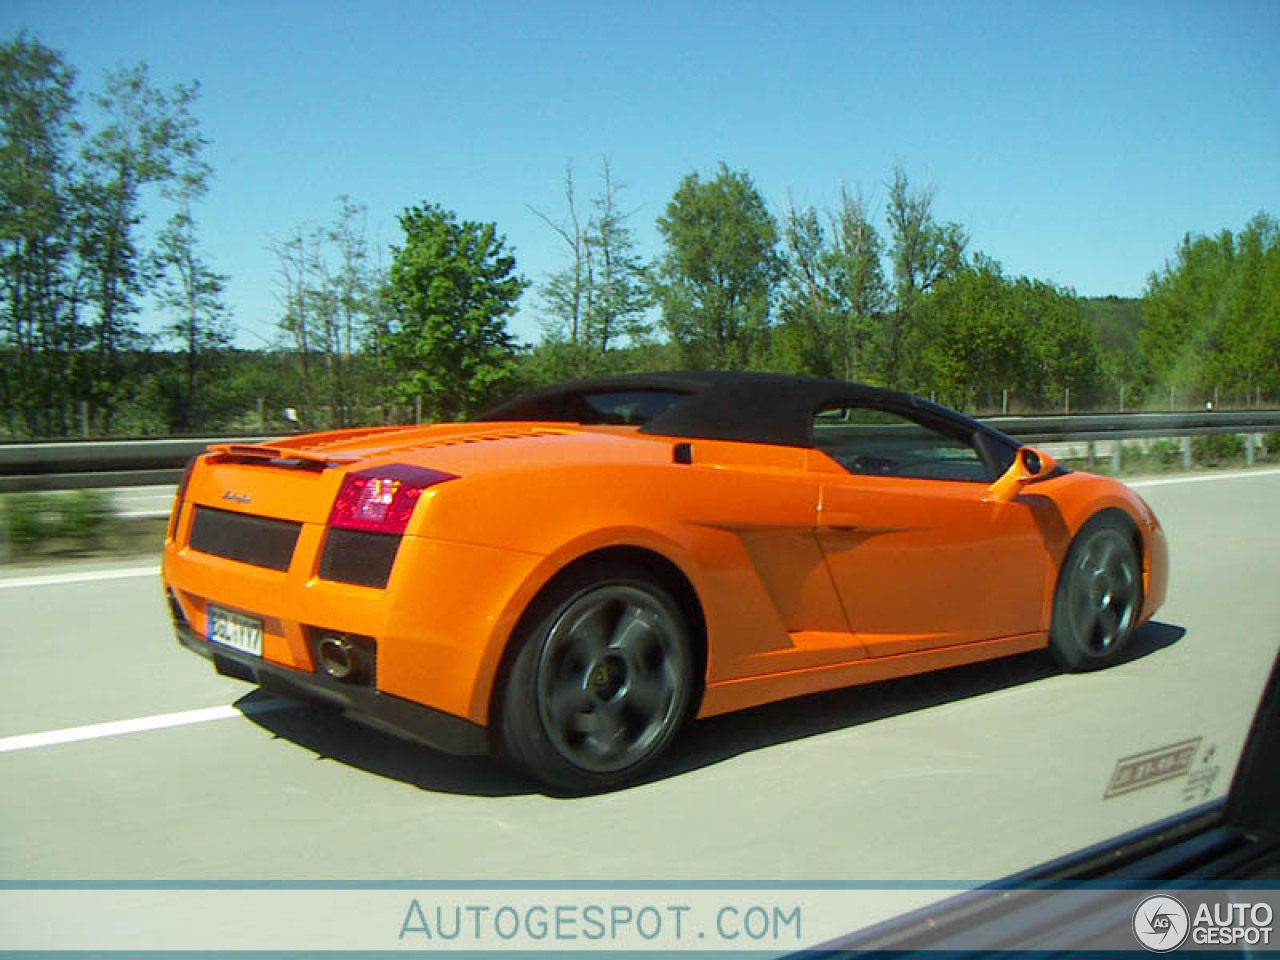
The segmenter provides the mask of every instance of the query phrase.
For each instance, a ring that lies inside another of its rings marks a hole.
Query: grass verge
[[[120,518],[113,514],[109,495],[99,490],[69,491],[8,494],[0,497],[0,562],[15,563],[36,562],[94,556],[121,557],[160,553],[167,521],[163,518]]]

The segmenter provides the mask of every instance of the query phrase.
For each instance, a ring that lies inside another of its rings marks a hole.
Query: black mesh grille
[[[253,565],[281,571],[288,570],[301,527],[299,523],[233,513],[197,505],[192,525],[189,546],[197,551]]]
[[[318,574],[323,579],[379,588],[386,587],[402,537],[396,535],[332,528],[327,531]]]

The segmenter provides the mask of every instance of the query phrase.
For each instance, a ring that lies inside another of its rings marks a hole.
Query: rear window
[[[641,391],[616,391],[585,394],[581,399],[590,412],[592,417],[583,419],[583,423],[634,425],[643,425],[665,412],[675,403],[688,394],[671,391],[645,390]]]

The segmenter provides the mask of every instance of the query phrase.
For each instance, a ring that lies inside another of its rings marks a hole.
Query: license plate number
[[[210,605],[207,609],[208,633],[209,640],[258,657],[262,657],[263,635],[263,624],[261,620],[245,616]]]

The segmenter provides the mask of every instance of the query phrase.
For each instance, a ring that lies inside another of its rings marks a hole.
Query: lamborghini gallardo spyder
[[[930,671],[1048,647],[1068,671],[1111,665],[1165,598],[1168,547],[1149,506],[1120,482],[1064,468],[990,427],[920,398],[842,382],[760,374],[674,373],[581,381],[520,397],[470,422],[314,433],[262,444],[216,444],[193,461],[179,490],[165,544],[163,577],[179,640],[228,674],[282,694],[332,703],[356,718],[458,756],[493,752],[555,790],[591,792],[630,783],[657,764],[686,721],[818,691]]]

